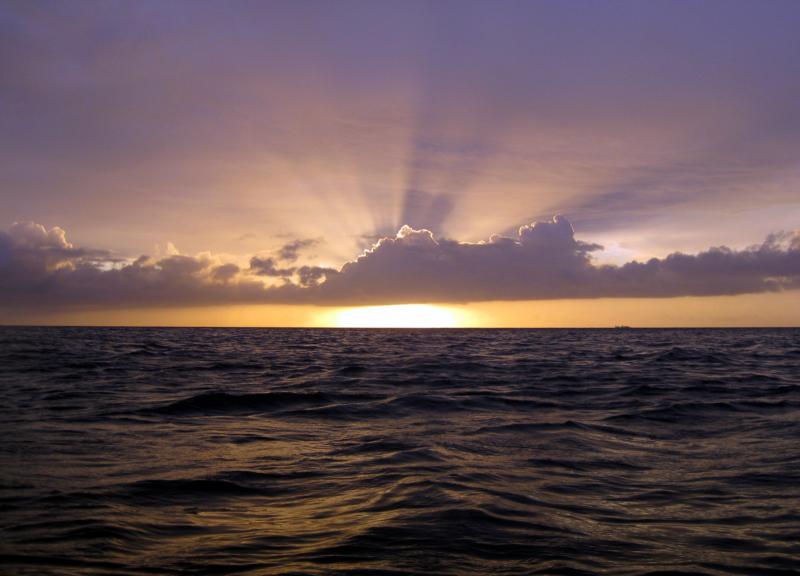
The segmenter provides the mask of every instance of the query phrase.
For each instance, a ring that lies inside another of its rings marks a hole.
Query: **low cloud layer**
[[[469,243],[437,238],[429,231],[403,227],[396,236],[379,239],[368,251],[339,269],[317,266],[289,266],[299,251],[314,244],[302,240],[286,246],[296,247],[274,257],[253,257],[246,268],[209,254],[123,259],[107,251],[73,246],[61,228],[49,229],[34,223],[18,223],[0,234],[0,308],[58,309],[81,306],[104,308],[140,306],[170,306],[233,303],[380,304],[418,302],[454,302],[575,298],[707,296],[766,292],[800,288],[800,233],[771,234],[761,245],[738,251],[724,247],[712,248],[694,255],[674,253],[664,258],[615,266],[596,266],[591,257],[603,247],[576,240],[570,222],[559,215],[550,220],[521,227],[515,237],[493,236],[485,242]]]
[[[142,256],[132,261],[115,257],[108,251],[78,248],[67,241],[65,232],[57,227],[50,230],[35,223],[16,223],[6,232],[0,232],[0,307],[11,308],[27,307],[46,310],[76,306],[91,306],[103,308],[144,305],[181,305],[197,303],[255,301],[264,296],[262,283],[245,278],[236,264],[222,262],[210,255],[188,256],[177,254],[158,259]]]

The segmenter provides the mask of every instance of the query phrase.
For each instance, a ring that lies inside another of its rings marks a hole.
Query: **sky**
[[[800,325],[800,2],[788,1],[385,1],[94,1],[54,2],[2,0],[0,4],[0,323],[315,326],[374,320],[374,325],[412,316],[441,325],[475,326],[732,325]],[[349,309],[410,304],[429,308],[371,308],[354,317]]]

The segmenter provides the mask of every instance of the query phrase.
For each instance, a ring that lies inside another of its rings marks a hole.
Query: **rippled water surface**
[[[295,330],[0,328],[0,572],[11,574],[674,574],[793,574],[800,570],[800,330]]]

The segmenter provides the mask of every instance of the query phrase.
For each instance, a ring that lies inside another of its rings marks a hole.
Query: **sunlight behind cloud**
[[[339,327],[360,328],[449,328],[463,326],[464,322],[456,311],[446,307],[430,305],[414,305],[373,306],[348,308],[334,313],[332,324]]]

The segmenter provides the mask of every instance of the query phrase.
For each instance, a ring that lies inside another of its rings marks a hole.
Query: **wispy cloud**
[[[300,253],[320,243],[322,239],[310,238],[308,239],[297,239],[283,245],[277,252],[277,258],[285,262],[295,262],[298,258]]]

